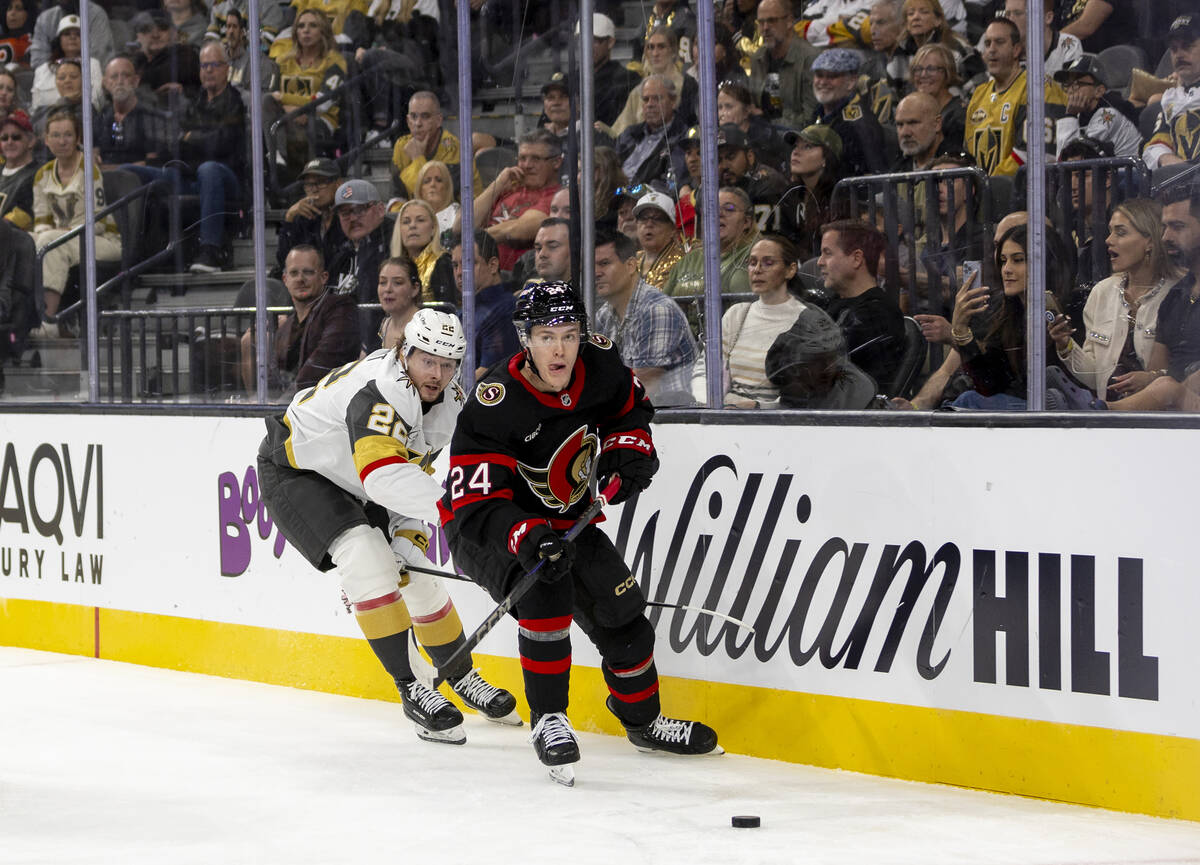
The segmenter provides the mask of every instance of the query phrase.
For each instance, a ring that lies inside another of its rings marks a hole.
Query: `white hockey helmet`
[[[404,328],[404,352],[406,357],[415,349],[420,349],[429,354],[451,359],[461,362],[466,353],[466,340],[464,330],[459,319],[456,315],[433,309],[420,309],[413,316]]]

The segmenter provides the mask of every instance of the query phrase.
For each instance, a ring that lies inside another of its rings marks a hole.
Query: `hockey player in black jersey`
[[[518,297],[514,318],[524,350],[485,375],[464,408],[452,440],[447,491],[442,503],[443,523],[456,563],[501,601],[519,577],[540,564],[540,581],[516,605],[519,651],[537,755],[561,784],[573,783],[571,764],[580,759],[577,739],[566,714],[571,663],[570,624],[577,623],[598,649],[609,694],[607,704],[637,748],[687,754],[721,753],[714,730],[699,722],[672,719],[660,713],[653,628],[644,616],[645,600],[637,583],[606,534],[593,524],[570,543],[559,536],[591,505],[590,481],[619,475],[621,483],[614,504],[647,487],[659,465],[648,426],[654,412],[639,381],[621,361],[612,341],[598,334],[588,335],[586,310],[567,282],[533,284]]]
[[[407,568],[425,561],[428,538],[424,523],[436,521],[441,487],[431,476],[434,458],[448,443],[465,397],[454,376],[467,346],[458,317],[429,309],[418,311],[405,327],[403,344],[394,349],[382,349],[330,372],[318,384],[297,394],[284,415],[266,418],[268,433],[260,448],[257,464],[263,499],[281,533],[321,572],[336,567],[346,600],[372,649],[399,688],[405,713],[423,740],[464,744],[461,712],[438,692],[416,679],[409,661],[410,627],[438,665],[447,662],[464,642],[463,627],[441,580]],[[462,701],[491,721],[520,725],[514,695],[486,682],[467,655],[445,676]]]

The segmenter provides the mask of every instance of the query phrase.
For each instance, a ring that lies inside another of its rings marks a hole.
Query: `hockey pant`
[[[320,474],[275,463],[271,454],[279,452],[272,442],[275,437],[271,424],[282,426],[275,417],[267,420],[270,432],[260,448],[257,466],[262,499],[283,536],[320,572],[337,568],[344,591],[362,631],[384,668],[398,684],[414,679],[408,655],[408,631],[412,623],[399,584],[399,571],[385,533],[371,523],[363,503]]]
[[[643,614],[645,602],[640,588],[606,534],[594,526],[585,529],[576,540],[576,557],[571,577],[549,583],[539,581],[517,605],[518,645],[527,699],[534,715],[565,711],[567,707],[571,661],[570,624],[576,622],[601,654],[603,676],[613,699],[608,704],[627,727],[649,724],[659,715],[659,683],[653,658],[654,630]]]

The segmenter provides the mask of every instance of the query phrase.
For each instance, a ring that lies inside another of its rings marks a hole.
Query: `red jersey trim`
[[[507,541],[508,551],[516,557],[521,543],[529,537],[531,528],[536,525],[547,525],[546,520],[539,518],[523,519],[512,526],[508,532]]]
[[[525,356],[523,352],[515,356],[509,361],[508,370],[512,376],[524,389],[545,406],[562,410],[572,411],[579,403],[579,398],[584,388],[586,375],[585,368],[581,357],[577,357],[572,373],[572,380],[566,390],[553,393],[543,392],[534,387],[521,372]]]
[[[365,466],[360,473],[360,482],[365,484],[366,477],[372,472],[387,465],[408,462],[405,458],[398,456],[390,456],[373,462]]]
[[[463,454],[451,456],[450,466],[467,466],[488,463],[504,467],[515,471],[517,464],[516,458],[508,455],[496,453],[480,453],[476,454]]]

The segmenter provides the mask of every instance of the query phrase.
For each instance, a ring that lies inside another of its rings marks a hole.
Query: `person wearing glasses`
[[[30,99],[30,105],[36,122],[52,106],[62,101],[81,102],[82,76],[80,69],[82,58],[81,26],[79,16],[65,16],[60,21],[57,33],[51,45],[51,58],[35,68]],[[102,69],[100,61],[92,57],[90,63],[93,105],[98,107],[104,94],[101,88]],[[69,80],[60,81],[60,77],[65,79],[69,74]],[[63,68],[68,64],[73,68]]]
[[[1084,54],[1053,76],[1067,91],[1067,116],[1061,124],[1059,140],[1060,156],[1067,145],[1081,135],[1093,141],[1105,141],[1111,143],[1115,156],[1137,156],[1143,147],[1143,138],[1136,124],[1129,115],[1137,111],[1116,92],[1110,92],[1107,85],[1108,71],[1097,56]]]
[[[458,138],[443,127],[444,116],[436,93],[425,90],[413,94],[409,99],[407,120],[409,132],[396,140],[392,156],[392,185],[394,198],[402,200],[418,197],[420,190],[419,172],[427,162],[436,160],[445,164],[449,170],[454,192],[455,200],[460,194],[460,168],[462,149]],[[478,170],[473,170],[473,185],[476,190],[484,188]]]
[[[475,227],[485,229],[498,243],[502,270],[510,272],[521,255],[531,248],[538,229],[549,213],[550,202],[560,186],[559,179],[562,162],[561,142],[556,135],[541,127],[526,133],[519,141],[517,165],[506,167],[475,199]]]
[[[341,184],[335,193],[334,206],[342,236],[328,263],[329,281],[337,293],[350,295],[359,303],[375,303],[379,267],[389,255],[390,240],[394,232],[395,216],[387,213],[376,186],[372,182],[361,179],[351,179]],[[382,318],[381,312],[360,309],[360,332],[365,335],[376,333]]]
[[[956,92],[961,84],[953,53],[941,43],[929,43],[918,49],[909,68],[914,92],[926,94],[934,99],[941,118],[941,130],[947,152],[962,152],[966,117],[965,105]]]
[[[745,264],[751,248],[759,235],[752,204],[746,192],[738,187],[721,187],[718,192],[718,228],[720,284],[722,294],[745,293],[751,289]],[[702,296],[705,290],[704,269],[704,248],[702,243],[696,243],[680,260],[670,272],[663,287],[664,293],[674,296]],[[698,203],[696,223],[698,227],[703,224]],[[693,327],[698,326],[698,320],[692,320]]]
[[[18,109],[8,114],[0,123],[0,153],[3,157],[3,167],[0,171],[0,216],[22,230],[31,231],[33,220],[33,180],[38,168],[33,159],[33,151],[37,141],[30,118],[24,111]]]
[[[938,0],[904,0],[901,12],[905,31],[897,52],[900,58],[914,56],[919,49],[927,45],[940,44],[952,53],[958,75],[966,81],[983,71],[983,66],[976,51],[948,24],[944,5]],[[902,58],[895,67],[899,72],[903,62]]]
[[[682,143],[686,135],[687,125],[683,116],[677,109],[678,92],[673,81],[667,76],[655,73],[645,78],[640,86],[642,121],[627,128],[617,140],[616,149],[622,161],[622,169],[631,184],[646,183],[657,180],[677,183],[687,170],[683,156]]]
[[[140,79],[130,58],[124,55],[116,55],[106,64],[102,84],[111,101],[93,117],[93,144],[95,155],[103,171],[127,166],[145,182],[155,179],[162,170],[148,166],[158,162],[160,147],[166,143],[168,118],[161,112],[143,103],[138,94]]]
[[[343,181],[342,172],[336,160],[328,158],[318,158],[306,163],[299,177],[303,191],[303,195],[286,210],[283,221],[278,228],[277,243],[278,272],[282,272],[288,252],[297,245],[308,244],[320,249],[327,260],[332,260],[333,252],[344,237],[334,210],[334,194]]]

